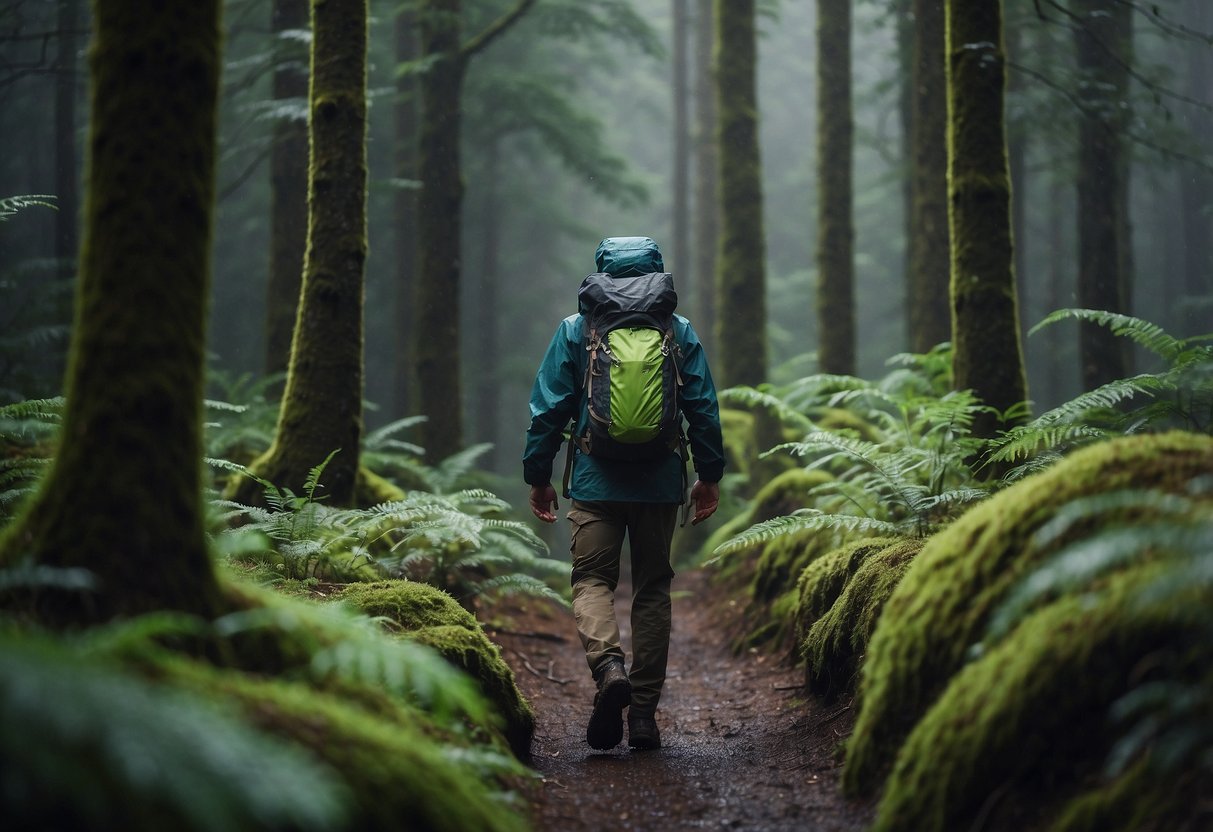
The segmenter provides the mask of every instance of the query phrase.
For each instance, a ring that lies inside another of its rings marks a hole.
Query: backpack
[[[627,277],[613,277],[605,272],[588,275],[578,291],[579,310],[585,320],[587,360],[583,386],[588,415],[586,432],[574,438],[584,454],[607,459],[633,462],[657,459],[681,447],[681,416],[678,406],[681,352],[674,335],[673,313],[678,301],[671,274],[656,272]]]

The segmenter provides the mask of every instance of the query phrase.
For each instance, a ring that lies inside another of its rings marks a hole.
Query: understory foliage
[[[771,480],[790,512],[735,520],[707,544],[724,575],[749,575],[748,644],[780,643],[791,633],[811,691],[828,698],[854,693],[861,708],[847,749],[844,782],[851,794],[880,794],[876,830],[942,830],[980,825],[996,800],[1027,801],[1058,830],[1201,828],[1211,820],[1198,798],[1213,785],[1213,674],[1208,673],[1213,632],[1213,562],[1209,560],[1213,451],[1207,438],[1213,424],[1213,349],[1208,336],[1179,340],[1140,318],[1069,308],[1051,314],[1037,329],[1070,319],[1094,323],[1132,340],[1156,365],[1148,371],[1103,385],[984,443],[968,435],[983,406],[965,392],[950,392],[945,346],[928,355],[898,357],[902,366],[877,382],[818,374],[781,387],[724,391],[722,401],[748,410],[763,408],[781,423],[784,440],[766,453],[791,455],[804,465]]]
[[[304,602],[238,583],[228,587],[241,609],[211,622],[175,613],[155,613],[67,634],[43,633],[26,622],[0,617],[0,786],[4,791],[6,820],[21,828],[162,828],[167,825],[187,830],[272,829],[396,829],[402,816],[418,829],[523,829],[511,790],[527,775],[500,738],[501,720],[471,678],[423,640],[391,637],[377,621],[341,605]],[[89,591],[87,580],[43,568],[0,571],[0,585],[46,584]]]

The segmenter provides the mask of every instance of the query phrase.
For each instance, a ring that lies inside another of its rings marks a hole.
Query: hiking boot
[[[587,741],[591,748],[599,750],[607,750],[619,744],[623,737],[622,711],[630,704],[631,694],[631,685],[621,660],[613,658],[606,661],[596,675],[598,688],[587,730]]]
[[[660,734],[654,717],[629,712],[628,717],[628,745],[632,748],[639,751],[657,749],[661,747]]]

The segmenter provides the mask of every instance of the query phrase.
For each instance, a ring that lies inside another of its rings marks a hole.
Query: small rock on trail
[[[658,714],[663,747],[655,751],[633,752],[624,743],[609,752],[592,751],[584,739],[594,688],[576,633],[571,612],[533,600],[509,614],[507,625],[487,632],[500,645],[537,717],[532,764],[543,780],[532,796],[534,826],[538,830],[676,830],[685,829],[812,830],[848,832],[865,829],[871,819],[871,806],[843,799],[839,787],[839,747],[850,729],[852,715],[847,701],[826,705],[810,698],[803,687],[803,670],[790,667],[777,656],[754,653],[736,657],[729,649],[727,633],[736,617],[704,571],[694,571],[675,578],[674,620],[667,680]],[[626,650],[629,646],[629,586],[622,585],[615,599]]]

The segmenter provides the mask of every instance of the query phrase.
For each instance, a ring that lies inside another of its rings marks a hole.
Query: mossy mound
[[[479,632],[479,626],[475,618],[447,593],[423,583],[405,580],[389,580],[369,583],[347,585],[339,597],[372,617],[386,617],[405,631],[413,631],[428,627],[457,626]]]
[[[516,755],[523,760],[529,759],[535,721],[534,712],[517,687],[513,672],[502,658],[499,649],[478,629],[474,631],[457,624],[423,628],[411,634],[411,638],[434,649],[456,666],[461,668],[476,680],[481,691],[505,720],[505,737]]]
[[[871,639],[859,694],[862,704],[848,748],[843,784],[851,794],[869,792],[876,787],[905,737],[964,664],[968,646],[979,641],[994,609],[1020,580],[1054,551],[1089,531],[1080,523],[1047,547],[1033,547],[1032,536],[1063,504],[1083,496],[1130,488],[1176,490],[1197,474],[1213,471],[1213,438],[1179,432],[1119,439],[1082,449],[1044,472],[1022,481],[975,507],[930,540],[911,565],[885,606]]]
[[[897,542],[898,538],[888,537],[858,539],[829,551],[804,567],[797,580],[799,600],[796,613],[799,632],[804,633],[816,621],[828,612],[842,593],[847,583],[868,558]]]
[[[1148,760],[1141,760],[1124,773],[1069,801],[1048,832],[1195,832],[1208,828],[1208,824],[1192,819],[1192,807],[1201,804],[1203,795],[1209,794],[1212,786],[1206,774],[1203,783],[1199,774],[1190,772],[1177,779],[1163,775],[1148,764]]]
[[[830,593],[819,590],[812,593],[807,585],[802,588],[802,608],[797,611],[798,631],[804,634],[799,651],[806,664],[806,684],[812,692],[829,700],[853,691],[860,663],[884,606],[912,561],[926,543],[921,539],[886,539],[877,551],[868,550],[855,569],[850,570],[851,562],[866,548],[861,544],[844,565],[845,583],[825,612],[816,612]],[[817,600],[806,603],[805,598],[811,593]],[[833,583],[829,578],[821,576],[821,583]],[[806,581],[810,570],[805,569]]]
[[[1068,595],[1030,614],[1007,638],[958,672],[902,745],[877,811],[873,832],[926,832],[974,828],[989,809],[991,795],[1022,790],[1044,804],[1074,790],[1102,764],[1114,738],[1108,716],[1109,706],[1141,681],[1142,669],[1166,654],[1170,665],[1201,672],[1213,658],[1210,646],[1197,647],[1199,626],[1172,605],[1146,605],[1132,601],[1134,594],[1161,572],[1157,563],[1137,566],[1107,578],[1100,592]],[[1205,596],[1187,610],[1213,601]]]
[[[513,672],[503,660],[497,647],[487,637],[474,617],[445,592],[418,582],[395,580],[348,586],[340,597],[369,615],[386,617],[413,638],[438,650],[448,661],[467,672],[476,682],[481,692],[504,719],[506,737],[512,749],[523,759],[528,758],[534,727],[534,713],[516,685]]]
[[[158,661],[158,670],[168,683],[234,706],[246,721],[265,732],[287,739],[327,765],[346,785],[350,793],[352,814],[344,828],[355,830],[397,830],[401,828],[455,832],[468,829],[525,830],[525,821],[501,802],[501,785],[488,782],[449,752],[455,737],[436,735],[420,715],[404,705],[384,699],[373,713],[342,696],[321,692],[305,684],[254,677],[175,657]]]

